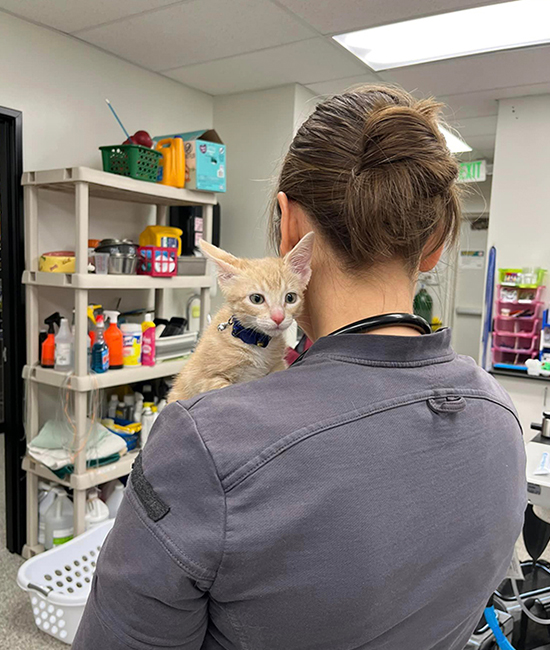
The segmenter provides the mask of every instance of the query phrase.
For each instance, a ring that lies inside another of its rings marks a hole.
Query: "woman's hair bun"
[[[298,130],[283,164],[278,189],[300,205],[309,216],[313,226],[329,243],[347,267],[358,269],[398,256],[414,271],[422,256],[445,243],[455,241],[460,227],[459,191],[457,186],[458,162],[450,153],[439,127],[441,104],[431,99],[418,100],[399,88],[384,86],[365,86],[330,98],[321,103]],[[276,241],[279,233],[277,217],[272,222]]]
[[[389,174],[411,174],[417,178],[417,189],[424,192],[428,196],[434,196],[448,189],[456,180],[458,173],[458,165],[450,155],[444,137],[439,128],[440,104],[431,100],[420,100],[414,106],[387,104],[380,105],[367,114],[363,130],[362,148],[355,173],[362,173],[376,169]]]

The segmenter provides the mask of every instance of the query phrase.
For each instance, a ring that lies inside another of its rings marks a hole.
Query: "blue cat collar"
[[[265,334],[249,328],[245,328],[235,317],[232,317],[232,335],[247,344],[253,345],[264,348],[267,347],[271,339],[271,337]]]

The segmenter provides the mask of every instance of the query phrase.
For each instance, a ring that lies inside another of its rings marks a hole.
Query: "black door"
[[[21,279],[24,266],[22,193],[20,184],[22,169],[22,117],[20,112],[0,107],[0,340],[0,427],[5,439],[6,513],[7,546],[10,551],[20,553],[25,540],[25,474],[21,468],[21,460],[25,451],[25,440],[23,422],[23,399],[24,395],[22,373],[25,356],[25,322],[24,295]]]

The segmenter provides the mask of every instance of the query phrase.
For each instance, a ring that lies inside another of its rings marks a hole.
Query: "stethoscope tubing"
[[[425,319],[415,314],[405,313],[390,313],[377,315],[351,323],[330,333],[329,336],[354,333],[365,333],[375,329],[399,325],[414,328],[422,334],[432,334],[432,328]]]
[[[405,313],[390,313],[377,315],[356,321],[331,332],[328,336],[335,336],[343,334],[363,334],[373,330],[396,325],[410,327],[415,329],[423,335],[432,333],[431,327],[425,319],[415,314]],[[303,360],[309,350],[305,350],[292,364],[293,365]]]

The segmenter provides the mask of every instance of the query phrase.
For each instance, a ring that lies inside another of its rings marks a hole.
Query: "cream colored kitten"
[[[201,250],[215,262],[218,268],[218,281],[226,301],[202,336],[195,351],[177,378],[168,397],[168,402],[187,399],[195,395],[215,389],[260,378],[272,372],[286,367],[283,357],[286,347],[284,332],[301,311],[303,303],[303,295],[311,274],[310,263],[313,245],[313,233],[307,233],[284,258],[240,259],[204,241],[200,242]]]

